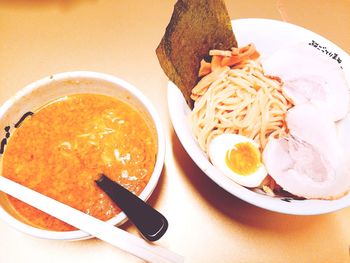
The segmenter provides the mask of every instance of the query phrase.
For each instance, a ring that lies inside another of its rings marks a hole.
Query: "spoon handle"
[[[101,173],[101,177],[97,180],[95,182],[122,210],[135,225],[144,237],[150,241],[155,241],[161,238],[165,233],[168,227],[168,222],[166,218],[160,213],[138,197],[129,191],[119,184],[111,180],[105,175]]]
[[[32,190],[8,179],[0,175],[0,190],[32,206],[57,218],[100,239],[111,244],[148,262],[161,263],[171,262],[178,263],[184,262],[184,258],[181,256],[173,252],[159,246],[149,244],[144,240],[116,227],[82,212],[69,206],[55,200]]]

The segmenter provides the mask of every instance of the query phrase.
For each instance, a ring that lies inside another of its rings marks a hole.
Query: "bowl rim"
[[[246,202],[267,210],[280,213],[292,215],[315,215],[324,214],[337,211],[350,205],[350,193],[337,200],[305,200],[279,201],[284,198],[274,198],[267,195],[260,194],[239,185],[225,176],[216,168],[211,164],[203,152],[199,148],[198,144],[191,133],[187,116],[189,108],[179,88],[173,82],[169,81],[167,86],[168,94],[168,107],[170,118],[176,134],[183,147],[189,156],[193,161],[203,172],[207,176],[222,189]],[[233,29],[241,29],[235,31],[236,36],[238,41],[240,41],[237,31],[241,30],[243,26],[247,26],[252,27],[256,25],[260,27],[268,28],[271,26],[282,28],[288,32],[290,30],[294,32],[298,31],[303,38],[307,36],[335,48],[338,51],[342,51],[338,54],[346,54],[346,52],[329,40],[318,34],[297,25],[277,20],[261,18],[245,18],[232,20]],[[350,57],[344,55],[343,59],[344,65],[349,72],[350,66]],[[286,205],[278,205],[278,202],[282,202]],[[301,206],[302,201],[305,205]]]
[[[119,87],[120,89],[128,92],[137,99],[144,108],[150,114],[150,119],[154,126],[156,131],[157,145],[157,157],[153,172],[148,183],[139,196],[142,200],[147,201],[157,185],[162,172],[165,158],[165,149],[166,145],[165,140],[165,135],[163,129],[161,120],[158,113],[155,108],[149,100],[138,88],[122,79],[109,74],[91,71],[69,71],[67,72],[56,73],[33,82],[27,85],[15,93],[15,95],[5,101],[1,107],[0,105],[0,118],[2,118],[11,107],[19,100],[23,97],[29,94],[40,87],[48,85],[55,81],[61,81],[78,79],[87,79],[99,81],[105,81]],[[71,241],[87,239],[92,237],[91,235],[81,230],[65,231],[53,231],[37,228],[20,221],[8,213],[5,209],[0,206],[0,218],[6,223],[16,229],[32,236],[45,239],[60,240],[67,240]],[[120,212],[119,214],[109,220],[106,221],[106,223],[118,226],[127,221],[128,219],[124,212]],[[98,92],[93,93],[98,95]]]

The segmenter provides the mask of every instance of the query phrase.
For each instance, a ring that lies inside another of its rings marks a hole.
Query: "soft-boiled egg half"
[[[247,137],[235,134],[221,134],[213,139],[209,145],[208,152],[210,160],[215,167],[228,177],[240,185],[248,187],[258,187],[267,175],[267,172],[261,160],[261,154],[258,146],[254,141]]]

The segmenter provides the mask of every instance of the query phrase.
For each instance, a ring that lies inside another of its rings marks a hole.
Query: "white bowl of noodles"
[[[273,211],[282,213],[300,215],[312,215],[328,213],[344,208],[350,205],[350,193],[334,200],[298,199],[287,196],[271,196],[258,191],[254,191],[238,184],[223,174],[215,167],[210,162],[207,155],[201,148],[198,142],[192,132],[189,116],[191,110],[188,106],[180,90],[171,82],[168,83],[168,104],[171,120],[178,138],[189,155],[202,171],[217,184],[228,192],[247,202],[262,208]],[[277,50],[295,44],[302,42],[308,45],[317,45],[333,54],[328,59],[336,59],[344,72],[348,81],[350,80],[350,60],[349,55],[333,43],[321,36],[308,30],[295,25],[279,21],[264,19],[242,19],[232,21],[233,27],[239,46],[244,46],[250,43],[254,43],[261,56],[262,60],[272,54]]]

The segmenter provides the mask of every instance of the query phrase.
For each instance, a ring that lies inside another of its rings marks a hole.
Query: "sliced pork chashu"
[[[324,110],[329,113],[333,121],[341,120],[349,110],[349,86],[344,73],[337,62],[329,56],[314,47],[305,43],[301,43],[278,51],[263,62],[264,69],[267,74],[275,75],[281,78],[284,83],[283,89],[285,94],[292,100],[295,105],[306,103],[311,103]]]
[[[301,104],[294,107],[288,111],[286,119],[290,132],[289,136],[285,138],[270,140],[266,146],[263,153],[263,161],[268,172],[283,189],[297,196],[313,199],[332,199],[337,198],[345,194],[350,189],[350,177],[349,156],[343,151],[338,138],[336,125],[327,114],[322,114],[316,107],[311,104]]]

